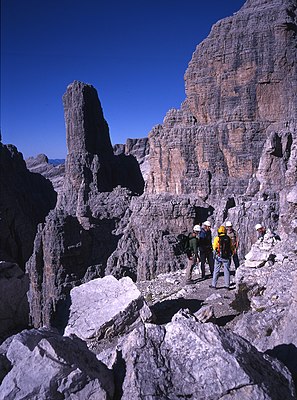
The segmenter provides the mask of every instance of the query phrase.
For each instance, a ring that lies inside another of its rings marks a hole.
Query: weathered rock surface
[[[108,258],[114,251],[130,216],[129,205],[133,194],[142,193],[144,182],[136,159],[131,155],[115,156],[110,142],[108,126],[104,118],[100,102],[96,90],[91,86],[76,81],[68,87],[63,99],[65,111],[68,153],[65,166],[65,176],[63,189],[59,196],[57,206],[49,215],[44,226],[40,226],[35,241],[33,254],[26,266],[30,279],[30,288],[29,297],[32,322],[35,327],[54,325],[62,329],[66,326],[69,303],[69,293],[71,288],[91,279],[104,276]]]
[[[22,332],[10,338],[0,346],[0,375],[3,379],[0,385],[0,400],[12,399],[16,400],[31,399],[45,400],[62,398],[67,399],[113,399],[114,390],[113,373],[93,355],[82,341],[75,337],[68,338],[59,336],[56,332],[43,329],[39,330],[32,329]],[[7,366],[9,363],[9,371]]]
[[[34,239],[37,229],[37,224],[43,222],[50,209],[54,208],[56,203],[56,195],[51,183],[42,176],[38,174],[33,174],[27,170],[22,154],[18,152],[15,146],[2,144],[0,136],[0,240],[0,260],[15,262],[23,269],[32,252]]]
[[[297,322],[296,308],[297,296],[296,286],[297,280],[297,266],[296,247],[285,253],[286,244],[281,241],[274,241],[269,232],[265,236],[263,241],[258,241],[247,255],[245,263],[239,269],[236,275],[238,290],[236,305],[245,308],[245,312],[234,327],[235,332],[247,339],[261,351],[267,351],[282,360],[290,370],[297,383],[297,364],[296,360],[297,350],[297,342],[296,338]]]
[[[30,157],[25,160],[27,167],[31,172],[38,173],[42,175],[51,181],[54,188],[57,193],[61,192],[63,186],[65,171],[65,164],[54,165],[50,163],[46,155],[40,154],[35,157]]]
[[[72,289],[70,293],[71,301],[70,314],[68,323],[65,329],[65,335],[74,334],[91,345],[103,338],[110,338],[117,335],[125,333],[132,329],[141,321],[148,321],[152,316],[151,311],[144,301],[139,291],[130,278],[123,278],[119,281],[111,276],[107,276],[101,279],[96,279]]]
[[[171,322],[165,326],[143,325],[132,332],[126,340],[121,351],[122,363],[125,368],[125,374],[123,378],[122,398],[131,400],[144,398],[165,399],[191,398],[200,399],[274,399],[278,398],[295,399],[294,387],[288,370],[280,363],[266,355],[259,353],[255,348],[242,338],[228,331],[211,324],[201,324],[178,313]]]
[[[177,237],[179,233],[190,231],[194,220],[196,224],[203,221],[214,211],[210,207],[199,198],[183,196],[175,196],[168,194],[166,195],[146,195],[133,199],[130,206],[132,213],[130,217],[129,223],[125,229],[116,250],[109,259],[107,272],[111,273],[118,278],[125,274],[139,280],[150,279],[163,272],[174,271],[183,267],[186,265],[186,257],[181,251]]]
[[[29,304],[26,296],[29,286],[29,282],[28,278],[16,263],[0,261],[0,343],[10,335],[21,329],[28,327],[29,321]]]

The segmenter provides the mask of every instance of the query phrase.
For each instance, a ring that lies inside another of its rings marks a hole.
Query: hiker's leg
[[[188,258],[188,260],[186,272],[186,281],[191,281],[192,276],[192,272],[195,264],[195,257],[190,257],[192,258]]]
[[[233,256],[233,260],[235,269],[236,271],[239,266],[239,260],[238,255],[236,252]]]
[[[214,269],[212,282],[212,286],[215,287],[217,283],[220,271],[221,263],[220,259],[217,257],[215,257],[214,265]]]
[[[230,283],[230,260],[225,260],[224,258],[223,262],[224,268],[224,275],[225,287],[228,287],[229,289]]]
[[[204,252],[200,252],[201,266],[201,277],[204,278],[205,278],[205,267],[206,257],[206,253]]]
[[[208,262],[210,270],[211,275],[213,275],[214,271],[214,263],[213,252],[210,252],[208,255]]]

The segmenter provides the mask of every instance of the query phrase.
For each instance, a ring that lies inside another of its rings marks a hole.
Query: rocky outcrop
[[[110,338],[131,331],[141,321],[149,321],[152,317],[151,311],[144,301],[139,291],[130,278],[126,277],[118,281],[112,276],[107,276],[101,279],[96,279],[72,289],[70,293],[71,300],[70,315],[64,334],[67,336],[74,334],[85,341],[91,346],[103,338]]]
[[[34,174],[27,170],[22,154],[18,152],[15,146],[2,144],[0,139],[0,241],[0,260],[14,262],[16,262],[22,269],[32,253],[34,239],[37,229],[38,223],[44,222],[45,218],[49,211],[55,207],[56,201],[56,194],[50,181],[38,174]]]
[[[27,327],[29,323],[29,304],[26,296],[29,286],[28,276],[25,275],[18,265],[13,263],[0,261],[0,343],[9,336],[18,331]]]
[[[118,362],[125,366],[122,389],[122,398],[131,400],[149,397],[161,399],[193,398],[198,399],[254,399],[259,398],[274,399],[278,398],[295,399],[294,387],[289,373],[284,366],[268,356],[260,353],[246,341],[238,336],[211,324],[201,324],[190,318],[177,314],[170,323],[164,326],[145,325],[133,331],[125,341]]]
[[[68,154],[66,160],[64,186],[59,196],[57,206],[49,215],[44,226],[40,226],[35,241],[33,254],[26,267],[30,278],[29,298],[32,322],[35,327],[55,325],[63,330],[66,324],[70,298],[69,293],[72,288],[88,280],[104,276],[108,258],[114,251],[130,216],[129,205],[133,194],[142,192],[144,183],[136,160],[132,155],[121,157],[114,155],[109,136],[109,132],[96,91],[92,86],[76,81],[69,86],[63,98],[65,110]]]
[[[46,155],[40,154],[35,157],[30,157],[25,160],[27,168],[32,172],[40,174],[51,181],[54,188],[57,193],[61,192],[63,186],[65,170],[65,165],[64,163],[56,165],[51,164],[48,159]]]
[[[257,241],[247,255],[244,263],[239,269],[236,276],[237,284],[237,299],[234,306],[245,308],[245,312],[235,326],[234,331],[247,339],[261,351],[265,351],[283,361],[290,370],[297,383],[297,365],[296,361],[297,347],[297,342],[295,333],[297,328],[296,306],[297,296],[296,288],[297,278],[297,272],[296,241],[294,247],[288,248],[286,242],[276,240],[269,231],[262,241]]]
[[[0,346],[0,374],[2,378],[0,382],[0,400],[11,399],[17,400],[26,399],[37,399],[42,400],[63,398],[64,399],[113,399],[114,392],[113,373],[92,354],[81,340],[75,337],[69,338],[59,336],[56,332],[44,329],[25,331],[10,338]]]

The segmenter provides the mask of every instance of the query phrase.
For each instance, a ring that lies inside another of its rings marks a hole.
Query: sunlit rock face
[[[296,61],[296,18],[295,14],[296,2],[291,0],[283,1],[276,0],[267,2],[250,1],[231,17],[223,19],[214,25],[208,37],[196,48],[185,74],[186,101],[179,110],[172,110],[168,112],[162,125],[155,127],[149,135],[151,172],[147,187],[148,193],[194,193],[213,199],[226,194],[244,194],[249,180],[257,170],[264,143],[269,135],[275,132],[282,135],[287,135],[292,132],[293,122],[296,118],[296,98],[297,84]]]

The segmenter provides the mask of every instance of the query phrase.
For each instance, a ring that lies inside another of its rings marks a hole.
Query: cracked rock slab
[[[95,279],[72,289],[70,294],[71,300],[70,316],[65,331],[65,335],[75,334],[80,338],[90,343],[90,342],[117,335],[127,331],[141,320],[145,321],[150,319],[152,315],[141,294],[131,279],[127,277],[118,280],[111,275],[103,278]]]
[[[286,367],[279,362],[259,352],[245,340],[229,331],[211,324],[202,324],[179,314],[172,322],[163,326],[155,326],[151,324],[145,324],[133,331],[126,340],[122,350],[122,365],[124,365],[125,375],[123,385],[123,400],[149,399],[168,400],[175,400],[183,398],[201,399],[295,399],[295,394],[292,379]]]

